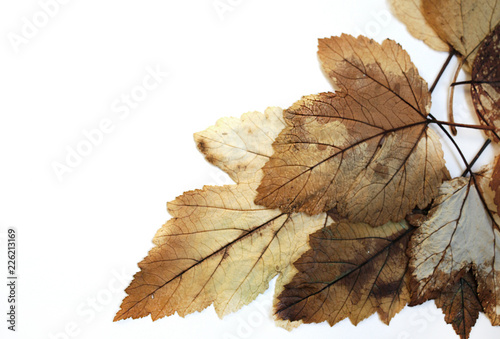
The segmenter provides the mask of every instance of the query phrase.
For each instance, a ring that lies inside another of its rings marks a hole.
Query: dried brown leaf
[[[182,316],[196,311],[200,311],[212,304],[220,317],[246,305],[267,289],[270,280],[289,266],[307,249],[308,234],[325,225],[326,213],[312,217],[300,214],[291,215],[253,204],[255,190],[262,175],[261,167],[272,152],[272,136],[278,134],[282,126],[275,114],[277,109],[273,109],[263,114],[256,112],[246,114],[240,119],[224,119],[206,131],[198,133],[195,137],[206,157],[225,169],[240,184],[218,187],[207,186],[200,190],[187,192],[167,205],[172,218],[158,231],[153,240],[155,246],[144,260],[139,263],[140,270],[126,290],[128,296],[123,300],[121,308],[115,317],[115,321],[128,318],[138,318],[150,315],[155,320],[176,312]],[[258,133],[260,142],[253,138]],[[234,152],[226,152],[229,148]]]
[[[424,15],[422,5],[422,0],[388,0],[392,11],[396,17],[406,25],[408,30],[411,35],[427,44],[430,47],[438,51],[449,51],[450,49],[449,45],[440,38],[431,26],[427,22]]]
[[[478,294],[483,308],[493,325],[500,325],[500,229],[492,217],[491,213],[483,205],[484,198],[476,187],[471,178],[456,178],[442,184],[439,195],[427,221],[420,227],[415,230],[409,245],[410,267],[412,274],[412,303],[416,304],[437,297],[451,285],[455,284],[463,277],[464,271],[471,267],[478,284]]]
[[[305,212],[312,215],[336,208],[339,214],[354,222],[364,222],[374,225],[382,225],[390,220],[399,221],[416,206],[424,209],[437,193],[440,184],[445,173],[443,155],[437,134],[427,128],[428,122],[426,118],[430,104],[430,97],[426,83],[419,75],[406,52],[395,42],[386,39],[381,45],[364,37],[353,38],[347,35],[320,40],[319,55],[324,71],[341,90],[335,93],[323,93],[305,97],[283,112],[287,125],[277,138],[273,145],[275,152],[264,167],[264,177],[258,189],[257,203],[272,208],[279,208],[288,213],[294,211]]]
[[[500,142],[498,138],[500,131],[500,23],[486,38],[483,42],[472,65],[471,96],[480,122],[485,125],[496,127],[496,134],[490,131],[486,131],[488,136],[497,142]]]
[[[249,303],[268,288],[269,281],[307,249],[307,237],[309,233],[323,226],[325,215],[310,217],[300,214],[289,215],[254,205],[252,201],[252,190],[242,185],[236,186],[206,187],[202,190],[187,192],[169,204],[169,211],[173,218],[160,229],[153,240],[155,246],[144,260],[139,263],[140,270],[126,290],[127,294],[115,319],[138,318],[150,315],[153,320],[176,313],[182,316],[202,310],[212,304],[220,317],[236,310]]]
[[[470,66],[473,62],[479,46],[484,38],[489,34],[500,21],[500,3],[496,0],[422,0],[422,7],[424,15],[427,21],[441,39],[453,47],[459,54],[465,58],[465,69],[470,72]]]
[[[300,321],[307,323],[327,321],[332,326],[343,319],[348,318],[355,324],[377,312],[384,323],[388,324],[392,317],[400,311],[410,299],[407,270],[408,258],[405,253],[412,228],[403,222],[397,223],[390,222],[376,229],[361,223],[355,224],[345,221],[329,225],[310,236],[310,248],[294,265],[297,272],[278,297],[275,306],[275,311],[278,318],[291,321]]]
[[[482,309],[477,290],[477,284],[471,271],[467,271],[467,273],[463,274],[459,280],[454,284],[448,285],[436,299],[436,306],[442,309],[445,316],[445,321],[453,326],[455,332],[459,335],[461,339],[467,339],[471,330],[475,323]]]

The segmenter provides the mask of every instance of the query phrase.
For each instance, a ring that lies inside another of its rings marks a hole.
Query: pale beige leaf
[[[399,20],[405,24],[410,34],[422,41],[435,50],[440,51],[449,51],[450,49],[449,45],[440,38],[434,30],[427,22],[422,11],[422,0],[389,0],[389,3],[394,14]]]
[[[336,208],[340,215],[354,222],[364,222],[375,226],[384,224],[390,220],[399,221],[416,206],[424,209],[437,193],[445,172],[443,155],[438,136],[428,128],[427,116],[430,100],[426,82],[421,78],[406,52],[394,42],[387,40],[380,44],[363,37],[354,38],[347,35],[320,40],[319,54],[325,73],[342,89],[335,93],[323,93],[305,97],[284,111],[286,126],[273,145],[275,152],[264,167],[264,177],[258,189],[257,203],[272,208],[279,208],[286,212],[305,212],[312,215]]]
[[[231,117],[219,119],[215,125],[194,135],[198,149],[203,153],[208,161],[224,171],[237,183],[258,183],[261,178],[258,174],[273,152],[272,143],[279,133],[285,126],[283,119],[282,109],[275,107],[267,108],[264,113],[250,112],[242,115],[240,119]]]
[[[470,178],[456,178],[442,184],[439,195],[435,202],[435,207],[431,210],[429,219],[420,227],[416,230],[410,242],[410,268],[412,272],[413,295],[412,302],[417,303],[436,297],[451,284],[455,284],[462,276],[461,272],[471,267],[478,283],[478,292],[484,311],[494,325],[500,325],[500,230],[491,217],[490,213],[484,208],[481,196]]]
[[[489,34],[500,21],[500,4],[499,0],[422,0],[423,12],[427,21],[441,39],[449,44],[466,59],[465,69],[470,72],[471,66],[482,40]]]
[[[254,191],[249,185],[241,184],[232,186],[212,187],[208,186],[201,190],[187,192],[167,205],[173,218],[159,230],[153,240],[155,246],[144,260],[139,263],[140,270],[126,290],[127,294],[115,319],[138,318],[150,315],[153,320],[176,313],[182,316],[201,310],[213,304],[217,313],[221,317],[236,310],[249,303],[268,288],[269,281],[287,266],[297,259],[307,248],[307,236],[324,225],[326,214],[311,217],[301,214],[288,215],[276,210],[270,210],[253,204]]]

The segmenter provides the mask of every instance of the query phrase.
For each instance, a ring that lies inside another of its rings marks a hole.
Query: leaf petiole
[[[473,159],[470,163],[470,168],[472,168],[479,158],[484,151],[491,142],[491,139],[487,139],[483,144],[481,148],[477,153]],[[462,174],[461,176],[464,177],[469,173],[469,169],[466,169]]]
[[[500,81],[481,81],[467,80],[465,81],[460,81],[451,83],[450,86],[464,85],[469,84],[493,84],[497,85],[500,84]]]
[[[434,119],[430,119],[430,123],[435,123],[439,125],[446,125],[456,127],[484,130],[495,130],[495,126],[478,125],[464,124],[452,122],[442,121]]]
[[[454,86],[450,86],[449,88],[449,92],[448,113],[448,118],[451,123],[454,123],[453,105],[454,95]],[[464,58],[459,58],[459,63],[455,72],[453,79],[453,84],[457,79],[464,62]],[[454,125],[450,125],[450,129],[453,136],[457,136],[457,131]]]
[[[437,120],[432,114],[427,115],[430,119],[429,123],[435,122],[452,143],[457,150],[462,160],[466,167],[466,171],[471,173],[471,168],[461,149],[460,148],[453,137],[443,125],[441,121]]]
[[[447,58],[441,68],[432,85],[429,90],[430,93],[432,93],[440,79],[442,75],[446,69],[452,58],[455,54],[455,50],[451,50]]]

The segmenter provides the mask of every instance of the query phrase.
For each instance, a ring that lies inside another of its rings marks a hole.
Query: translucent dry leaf
[[[441,308],[445,316],[445,321],[453,326],[455,332],[459,335],[461,339],[468,339],[471,330],[479,316],[482,309],[477,290],[477,284],[473,275],[469,269],[467,272],[459,275],[461,276],[455,284],[448,285],[436,299],[436,307]]]
[[[167,205],[172,218],[157,232],[153,240],[155,246],[139,264],[140,270],[126,290],[127,294],[115,319],[138,318],[150,315],[153,320],[176,313],[182,316],[205,308],[213,304],[219,317],[232,312],[249,303],[268,288],[269,281],[297,259],[307,248],[308,234],[323,226],[327,217],[326,213],[312,217],[300,214],[292,215],[253,204],[255,190],[262,175],[260,168],[272,151],[270,135],[277,134],[282,126],[272,116],[274,111],[263,114],[256,112],[245,114],[241,120],[232,119],[227,123],[220,123],[206,131],[198,133],[196,139],[205,143],[204,154],[218,164],[222,163],[220,157],[224,157],[226,168],[240,184],[219,187],[207,186],[201,190],[187,192]],[[253,126],[258,133],[264,132],[268,137],[262,139],[260,143],[255,143],[247,129],[249,121],[256,122]],[[239,137],[243,139],[242,151],[227,154],[212,145],[218,145],[223,148],[235,146],[235,142]],[[228,137],[220,141],[216,136]],[[212,136],[211,141],[202,136]]]
[[[471,96],[480,122],[485,125],[496,127],[496,134],[490,131],[486,131],[487,135],[495,141],[500,142],[498,138],[500,131],[500,23],[484,40],[480,47],[476,57],[473,63],[472,70]]]
[[[258,189],[257,203],[272,208],[279,208],[286,212],[305,212],[312,215],[336,208],[339,214],[354,222],[364,222],[374,225],[382,225],[390,220],[399,221],[416,206],[424,209],[437,193],[445,172],[443,155],[438,135],[428,128],[427,116],[430,104],[430,97],[426,83],[419,75],[406,52],[395,42],[387,40],[380,44],[361,36],[356,38],[346,35],[320,40],[319,55],[324,71],[340,89],[335,93],[323,93],[305,97],[284,111],[286,126],[276,139],[273,145],[275,152],[264,167],[264,177]]]
[[[310,248],[294,265],[297,272],[278,297],[275,307],[276,314],[280,319],[307,323],[328,321],[331,326],[347,317],[355,324],[377,312],[384,323],[388,324],[392,317],[400,311],[410,299],[409,284],[407,272],[408,259],[405,253],[410,235],[413,229],[404,222],[398,223],[390,222],[376,229],[361,223],[356,224],[345,221],[329,225],[310,236]]]
[[[412,237],[409,245],[410,267],[412,274],[412,303],[416,304],[436,297],[450,286],[456,283],[463,275],[464,270],[471,268],[478,284],[478,293],[483,308],[493,325],[500,325],[500,230],[489,210],[485,208],[483,203],[484,199],[471,178],[456,178],[442,184],[439,195],[435,202],[429,218],[421,227],[417,228]]]
[[[427,22],[423,13],[422,0],[388,0],[392,11],[396,17],[406,25],[409,32],[416,38],[423,41],[425,43],[430,47],[438,51],[449,51],[450,49],[449,45],[442,40]]]

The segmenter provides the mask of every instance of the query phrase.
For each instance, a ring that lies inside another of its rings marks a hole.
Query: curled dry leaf
[[[286,126],[273,144],[275,152],[264,167],[264,177],[259,187],[256,203],[272,208],[278,208],[287,213],[299,211],[312,215],[336,208],[340,215],[354,222],[365,222],[375,226],[403,219],[414,207],[425,208],[436,195],[445,173],[443,155],[437,134],[428,128],[427,116],[430,104],[430,97],[426,83],[419,75],[406,52],[395,42],[387,40],[380,44],[364,37],[353,38],[347,35],[320,40],[319,55],[325,73],[341,89],[335,93],[325,93],[304,97],[284,112]]]
[[[361,223],[355,224],[344,220],[338,223],[333,223],[311,235],[310,240],[311,249],[305,253],[294,265],[297,272],[278,297],[275,309],[278,318],[291,321],[302,321],[306,323],[327,321],[332,326],[343,319],[348,318],[355,324],[377,312],[384,323],[388,324],[392,317],[400,311],[410,299],[407,269],[408,259],[405,254],[408,241],[413,229],[404,222],[398,223],[390,222],[376,229]]]
[[[388,0],[392,11],[399,20],[406,24],[407,28],[411,35],[427,44],[430,47],[438,51],[449,51],[450,49],[449,45],[442,40],[426,20],[423,12],[422,3],[423,0]]]
[[[153,240],[155,246],[139,265],[140,269],[126,291],[128,295],[123,301],[114,321],[131,317],[138,318],[150,315],[154,320],[177,312],[181,316],[204,309],[213,303],[219,317],[227,314],[250,302],[267,289],[270,280],[299,257],[307,248],[307,238],[310,233],[323,226],[327,217],[326,213],[312,217],[300,214],[291,215],[253,204],[255,189],[261,174],[261,167],[269,155],[271,139],[281,128],[271,114],[263,115],[256,112],[244,116],[240,123],[234,120],[226,124],[221,122],[210,130],[198,134],[197,140],[205,142],[206,148],[201,147],[216,165],[220,163],[220,149],[212,146],[217,144],[221,147],[233,147],[238,137],[246,140],[251,133],[245,127],[249,121],[258,122],[274,121],[273,128],[258,125],[254,126],[257,130],[265,130],[268,137],[257,146],[248,139],[240,148],[244,152],[234,152],[225,159],[231,175],[244,183],[219,187],[205,187],[201,190],[187,192],[167,205],[172,218],[158,231]],[[226,139],[216,139],[217,135],[226,137],[233,134]],[[210,143],[204,136],[212,136]]]
[[[500,142],[498,138],[500,131],[500,23],[486,38],[480,47],[472,67],[471,96],[480,122],[485,125],[496,127],[496,133],[489,131],[485,131],[490,138],[497,142]]]
[[[436,299],[436,306],[442,309],[445,316],[445,321],[453,326],[455,332],[459,335],[461,339],[469,338],[469,334],[477,319],[482,309],[477,290],[477,284],[473,275],[469,269],[465,274],[458,274],[462,277],[454,284],[448,285]]]
[[[414,232],[409,245],[410,267],[412,274],[412,303],[416,304],[437,297],[451,285],[455,284],[462,278],[465,271],[471,267],[478,284],[478,294],[483,308],[493,325],[500,325],[500,229],[489,210],[484,207],[483,203],[485,199],[471,178],[456,178],[442,184],[439,195],[427,221]]]

